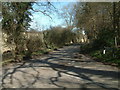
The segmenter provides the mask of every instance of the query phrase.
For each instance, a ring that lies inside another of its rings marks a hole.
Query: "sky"
[[[75,2],[53,2],[51,3],[55,6],[53,7],[52,8],[54,9],[49,13],[47,14],[50,16],[47,16],[40,12],[32,12],[32,16],[31,17],[32,21],[30,23],[31,27],[30,25],[30,28],[41,31],[47,29],[51,26],[63,26],[64,28],[65,24],[64,21],[65,23],[64,19],[60,16],[61,15],[54,11],[53,10],[59,10],[57,11],[61,12],[61,10],[63,7],[69,5],[67,4],[72,4]],[[35,4],[33,5],[33,9],[38,10],[42,10],[42,11],[46,8],[43,8]],[[53,8],[55,7],[56,9]]]

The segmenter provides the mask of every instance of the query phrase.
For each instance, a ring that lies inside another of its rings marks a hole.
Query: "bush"
[[[14,58],[11,51],[7,51],[2,54],[2,58],[3,60],[12,59]]]
[[[101,29],[98,34],[96,39],[93,40],[92,46],[94,49],[95,50],[103,49],[105,47],[110,47],[114,46],[114,37],[115,37],[113,32],[114,31],[109,28],[103,28],[105,29]]]
[[[120,66],[120,49],[113,48],[114,50],[115,51],[111,50],[106,51],[106,54],[103,54],[102,51],[104,50],[98,50],[90,53],[91,56],[95,57],[100,60],[105,62],[114,63]]]
[[[89,44],[82,44],[80,47],[80,51],[83,53],[90,53],[92,50],[92,46]]]
[[[43,32],[44,34],[44,40],[47,44],[47,46],[50,46],[52,48],[57,47],[61,47],[65,45],[66,44],[70,44],[70,43],[74,38],[75,34],[74,36],[75,33],[74,33],[68,29],[67,28],[57,27],[51,27],[51,29],[49,30],[47,30]]]
[[[42,40],[38,37],[34,37],[36,36],[32,37],[31,36],[28,40],[27,38],[26,48],[27,46],[28,51],[32,52],[40,50],[43,46],[43,44]]]
[[[106,48],[106,52],[104,55],[103,52],[104,48],[100,49],[99,47],[97,50],[93,48],[92,44],[85,44],[81,45],[81,48],[80,49],[82,53],[86,53],[91,55],[93,57],[97,58],[97,59],[102,61],[103,62],[115,63],[116,64],[119,66],[120,66],[120,48],[110,47],[107,49]]]

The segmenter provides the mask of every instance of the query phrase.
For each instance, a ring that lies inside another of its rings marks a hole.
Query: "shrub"
[[[43,43],[41,39],[38,37],[31,37],[28,39],[27,40],[26,46],[29,52],[30,50],[32,52],[40,50],[40,48],[44,47],[43,46]]]
[[[44,40],[47,44],[47,48],[49,46],[52,48],[57,47],[61,47],[66,44],[70,44],[70,43],[74,38],[75,34],[74,36],[75,33],[74,33],[68,29],[66,28],[57,27],[53,27],[49,30],[47,30],[43,32],[44,34]]]

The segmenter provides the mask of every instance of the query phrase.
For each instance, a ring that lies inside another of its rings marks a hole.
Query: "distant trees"
[[[119,15],[120,9],[120,2],[112,2],[114,3],[108,2],[98,2],[100,3],[96,2],[87,2],[85,3],[78,3],[76,12],[76,17],[75,15],[76,19],[77,23],[76,22],[77,27],[84,28],[85,32],[85,33],[88,37],[89,40],[92,44],[94,41],[94,45],[96,45],[96,47],[110,46],[114,46],[115,44],[115,38],[116,36],[116,40],[119,45],[119,38],[120,32],[119,28],[120,24],[120,13]]]
[[[61,14],[60,17],[63,18],[64,22],[65,20],[65,25],[70,29],[68,30],[72,30],[75,26],[75,18],[74,20],[75,16],[76,10],[75,12],[76,7],[74,6],[77,6],[71,3],[69,4],[68,5],[63,7],[60,13]]]
[[[71,40],[72,42],[75,37],[75,33],[73,33],[73,32],[69,30],[69,28],[54,27],[51,27],[50,30],[45,31],[43,32],[44,34],[44,38],[45,42],[48,46],[55,47],[53,46],[58,47],[60,47],[66,44],[70,44]]]
[[[83,39],[83,42],[86,42],[86,36],[81,32],[83,32],[83,28],[77,26],[78,22],[78,19],[80,18],[76,18],[78,13],[79,13],[78,10],[78,6],[80,6],[75,4],[77,3],[72,2],[71,1],[68,5],[63,7],[60,12],[60,17],[63,18],[64,22],[65,20],[64,25],[67,27],[65,28],[69,28],[67,29],[71,31],[70,32],[72,31],[74,32],[74,37],[73,42],[76,43],[81,43]],[[65,29],[66,33],[69,33],[69,31],[66,30]]]
[[[86,34],[89,40],[89,43],[81,45],[81,52],[90,54],[92,56],[104,62],[108,62],[113,64],[120,65],[120,48],[117,46],[120,45],[120,2],[87,2],[85,3],[78,3],[77,7],[76,7],[77,9],[75,19],[76,17],[76,26],[79,28],[84,28]],[[104,49],[105,53],[103,55],[103,51]]]
[[[115,43],[117,47],[117,44],[120,45],[120,0],[119,2],[115,3],[117,2],[113,2],[112,6],[113,8],[113,29],[115,33],[115,38],[117,41]]]

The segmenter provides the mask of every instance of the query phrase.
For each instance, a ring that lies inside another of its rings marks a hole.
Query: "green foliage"
[[[100,2],[102,3],[94,2],[87,2],[82,4],[81,8],[79,3],[77,7],[76,17],[75,17],[78,22],[76,24],[78,27],[83,28],[84,28],[86,34],[88,38],[90,43],[81,46],[81,51],[85,53],[89,53],[92,56],[97,58],[101,60],[101,61],[114,63],[119,64],[120,64],[120,50],[117,48],[115,48],[115,37],[118,45],[119,45],[119,39],[120,35],[119,28],[120,30],[119,25],[120,27],[119,22],[120,15],[119,13],[120,9],[119,4],[120,6],[120,2],[112,2],[114,3],[106,2],[107,3]],[[106,49],[106,54],[103,54],[104,47],[108,47]]]
[[[120,34],[119,29],[120,31],[119,25],[120,27],[119,22],[120,15],[119,13],[120,9],[119,4],[120,6],[120,2],[112,2],[114,3],[108,2],[105,3],[101,2],[102,3],[94,2],[88,2],[84,3],[78,3],[78,5],[76,9],[77,9],[76,12],[76,16],[75,16],[77,23],[76,21],[76,26],[80,28],[84,28],[85,31],[88,38],[91,43],[96,43],[92,45],[95,45],[95,47],[99,47],[100,44],[101,45],[100,48],[104,46],[109,46],[113,45],[115,36],[116,37],[118,42],[119,40]],[[96,45],[97,43],[98,45]],[[118,43],[119,45],[119,42]]]
[[[9,59],[13,59],[12,52],[8,51],[10,52],[4,52],[2,55],[2,57],[3,61]]]
[[[13,56],[16,60],[18,58],[18,54],[19,54],[24,51],[24,47],[23,47],[25,43],[24,40],[25,42],[25,36],[24,38],[23,32],[25,32],[29,25],[30,20],[31,22],[30,16],[31,14],[29,10],[30,9],[32,8],[32,3],[28,2],[3,2],[2,5],[2,11],[3,9],[2,13],[3,11],[2,15],[3,13],[2,25],[2,29],[5,34],[7,34],[7,37],[4,37],[7,39],[6,43],[7,45],[10,44],[15,46],[15,49],[12,50],[13,54]]]
[[[107,62],[112,64],[113,63],[118,64],[116,65],[120,66],[120,48],[110,47],[106,49],[105,48],[106,52],[107,53],[103,54],[103,50],[105,49],[101,48],[103,49],[97,49],[97,50],[92,47],[92,45],[88,44],[83,45],[85,44],[81,45],[81,48],[80,49],[82,53],[86,53],[91,55],[93,57],[97,59],[102,62]]]
[[[10,2],[4,2],[6,3],[2,3],[2,7],[3,13],[2,12],[3,16],[2,23],[3,32],[4,32],[9,35],[16,35],[16,36],[20,34],[20,32],[24,31],[24,28],[28,29],[27,28],[29,25],[29,23],[31,20],[29,16],[30,15],[32,14],[28,11],[32,6],[32,3],[28,2],[21,2],[23,3],[18,2],[14,2],[8,3]]]
[[[68,29],[66,28],[56,27],[55,27],[51,28],[51,29],[44,32],[44,40],[46,41],[48,46],[53,48],[54,47],[60,47],[71,42],[74,38],[74,33]]]
[[[91,56],[96,57],[98,58],[96,59],[99,59],[104,62],[114,63],[120,66],[120,49],[116,49],[114,48],[110,50],[106,50],[106,54],[101,53],[104,51],[102,50],[98,50],[90,53]]]
[[[90,53],[91,56],[96,57],[100,59],[102,59],[102,51],[98,50],[96,51],[94,51]]]
[[[42,42],[41,38],[38,37],[40,36],[33,36],[29,37],[26,41],[26,46],[28,50],[28,51],[32,52],[40,50],[43,46],[43,42]]]
[[[92,46],[89,44],[81,44],[80,49],[81,52],[84,53],[90,53],[92,49]]]
[[[39,55],[48,54],[50,50],[44,48],[42,51],[42,49],[32,53],[32,55]]]
[[[93,48],[97,50],[102,49],[105,47],[109,47],[114,46],[114,35],[113,31],[108,28],[107,28],[103,30],[100,30],[99,34],[97,36],[98,38],[93,41],[92,46]]]

